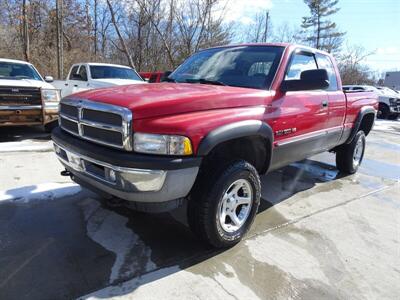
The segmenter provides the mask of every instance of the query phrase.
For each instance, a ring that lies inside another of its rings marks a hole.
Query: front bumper
[[[390,105],[390,112],[393,113],[400,113],[400,105]]]
[[[30,125],[43,125],[53,121],[57,120],[58,116],[58,102],[52,103],[45,103],[44,106],[40,105],[0,105],[0,126]]]
[[[179,158],[142,155],[108,148],[85,141],[75,137],[56,128],[52,135],[57,156],[66,169],[72,173],[75,181],[97,192],[100,191],[128,201],[157,204],[184,198],[188,195],[195,181],[201,162],[201,158]]]

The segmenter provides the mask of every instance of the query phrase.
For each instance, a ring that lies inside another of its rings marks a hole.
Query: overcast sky
[[[331,19],[336,22],[340,30],[347,32],[346,37],[346,42],[350,44],[361,45],[369,51],[375,51],[376,53],[368,58],[366,63],[375,69],[380,71],[395,70],[400,70],[400,0],[340,0],[338,5],[341,9],[337,14],[332,16]],[[297,26],[301,25],[302,17],[309,14],[308,7],[304,4],[303,0],[228,0],[228,13],[226,17],[228,21],[233,20],[238,21],[244,24],[250,24],[254,18],[255,13],[266,9],[270,9],[270,14],[273,26],[278,26],[284,23]]]

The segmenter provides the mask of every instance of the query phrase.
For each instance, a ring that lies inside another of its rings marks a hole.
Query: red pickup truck
[[[62,174],[71,176],[74,181],[104,195],[124,200],[136,209],[151,212],[160,212],[174,209],[187,201],[188,226],[203,240],[216,247],[228,247],[238,242],[250,228],[258,210],[261,188],[259,175],[324,151],[336,152],[337,169],[345,173],[355,173],[364,157],[365,139],[373,126],[377,109],[377,96],[372,92],[344,93],[334,59],[327,53],[306,47],[287,44],[247,44],[206,49],[191,56],[168,77],[169,82],[113,87],[82,92],[61,99],[59,125],[52,133],[56,154],[66,169]]]

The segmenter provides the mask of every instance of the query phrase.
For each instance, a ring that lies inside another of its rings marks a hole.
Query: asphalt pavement
[[[291,165],[262,177],[262,202],[255,222],[250,233],[240,244],[228,250],[218,251],[205,247],[189,230],[186,224],[185,206],[170,213],[148,214],[131,211],[121,207],[110,207],[98,196],[78,186],[59,174],[62,168],[52,151],[49,135],[42,132],[41,128],[0,128],[0,299],[100,299],[113,297],[121,299],[399,299],[400,289],[400,121],[379,121],[367,139],[367,148],[364,161],[358,173],[351,176],[343,176],[334,168],[334,154],[325,153]]]

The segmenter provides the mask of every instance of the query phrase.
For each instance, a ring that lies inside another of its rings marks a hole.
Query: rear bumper
[[[68,134],[56,128],[52,135],[57,156],[66,169],[72,173],[75,181],[97,192],[100,191],[125,200],[156,205],[168,202],[176,202],[188,195],[195,181],[201,162],[201,158],[184,158],[162,157],[147,155],[141,155],[129,152],[111,149],[85,141]]]

